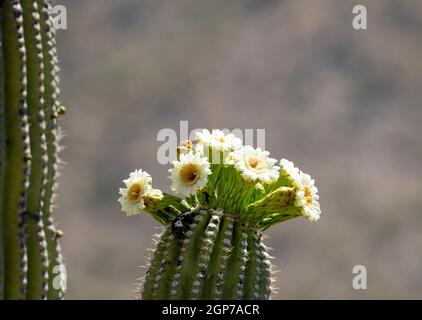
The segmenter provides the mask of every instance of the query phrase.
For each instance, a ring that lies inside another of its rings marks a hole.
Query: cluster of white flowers
[[[318,200],[319,200],[318,191],[312,178],[295,167],[291,161],[282,159],[277,166],[277,160],[269,157],[269,152],[249,146],[242,146],[241,140],[237,138],[232,134],[225,134],[220,130],[209,131],[205,129],[196,133],[196,144],[194,148],[190,141],[184,142],[178,149],[178,160],[173,162],[173,166],[170,170],[171,190],[184,197],[189,197],[204,189],[207,185],[208,177],[212,174],[209,154],[204,153],[203,150],[210,149],[224,154],[225,160],[224,165],[233,166],[240,174],[245,181],[252,182],[258,185],[266,185],[276,182],[280,176],[287,178],[295,189],[294,206],[298,207],[306,218],[312,221],[318,220],[321,212]],[[129,179],[123,180],[127,188],[121,188],[119,201],[123,210],[129,215],[135,215],[145,208],[144,198],[150,193],[156,196],[158,191],[162,196],[161,191],[151,188],[151,175],[141,170],[130,173]]]
[[[223,131],[218,130],[209,131],[205,129],[195,135],[197,144],[195,149],[196,153],[193,150],[181,155],[179,160],[173,162],[174,168],[170,169],[171,174],[170,178],[172,182],[172,190],[177,193],[186,196],[194,194],[205,186],[207,182],[207,177],[211,172],[208,157],[203,152],[197,151],[209,148],[215,151],[224,152],[228,160],[225,164],[232,164],[241,174],[245,180],[255,182],[270,183],[277,180],[279,175],[279,168],[276,164],[277,160],[269,158],[269,152],[263,151],[259,148],[255,149],[250,146],[242,146],[241,140],[236,137],[232,134],[225,135]]]
[[[296,190],[296,193],[294,203],[295,207],[301,208],[302,214],[311,221],[317,221],[320,217],[321,212],[320,208],[318,190],[315,185],[315,181],[308,174],[304,173],[300,170],[294,166],[293,162],[289,161],[285,159],[280,160],[280,165],[282,169],[282,174],[289,178]]]
[[[193,195],[207,185],[208,177],[211,173],[209,158],[209,149],[211,149],[212,154],[216,154],[219,160],[220,151],[226,157],[228,153],[241,147],[241,140],[237,138],[232,134],[225,135],[223,131],[219,130],[212,130],[212,132],[205,129],[196,133],[196,143],[195,148],[184,149],[180,156],[179,160],[173,162],[173,168],[169,170],[171,182],[171,190],[176,193],[186,197]]]
[[[200,132],[196,132],[196,141],[198,144],[198,146],[207,148],[208,147],[212,148],[212,149],[224,152],[230,152],[236,150],[242,146],[242,141],[233,134],[231,133],[226,135],[222,130],[215,129],[211,131],[205,129]]]

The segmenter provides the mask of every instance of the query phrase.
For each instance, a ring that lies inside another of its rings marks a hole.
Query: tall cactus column
[[[60,299],[63,295],[63,289],[58,281],[54,282],[63,270],[60,249],[57,239],[62,233],[55,228],[51,215],[51,199],[53,195],[57,167],[58,135],[57,116],[64,112],[58,101],[58,69],[50,0],[5,0],[0,2],[1,47],[0,54],[0,207],[0,297],[4,299]]]
[[[297,169],[292,162],[284,159],[278,162],[269,157],[269,152],[249,146],[243,146],[238,138],[218,130],[209,131],[205,129],[196,135],[196,144],[186,140],[179,146],[177,152],[178,157],[170,170],[171,190],[183,197],[170,195],[152,187],[152,179],[148,173],[142,170],[133,171],[124,182],[125,186],[121,188],[119,202],[128,216],[138,215],[142,210],[164,225],[164,232],[158,237],[156,248],[147,266],[147,272],[141,284],[139,297],[145,299],[215,299],[219,300],[236,299],[270,299],[272,289],[272,267],[267,248],[263,242],[263,231],[274,225],[302,215],[311,221],[319,220],[320,212],[318,191],[310,176]]]

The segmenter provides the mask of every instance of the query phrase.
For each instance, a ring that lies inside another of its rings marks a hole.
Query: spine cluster
[[[52,204],[58,160],[57,154],[59,130],[56,119],[64,110],[58,101],[59,90],[58,61],[55,46],[55,37],[51,13],[51,4],[49,0],[6,0],[0,2],[0,131],[0,299],[59,299],[63,297],[63,289],[58,280],[54,286],[54,279],[59,279],[64,269],[58,239],[62,233],[56,228],[51,216]]]

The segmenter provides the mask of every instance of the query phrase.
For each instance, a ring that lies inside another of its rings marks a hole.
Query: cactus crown
[[[49,0],[0,0],[0,236],[0,299],[62,299],[64,288],[60,277],[64,274],[60,249],[58,239],[62,233],[56,229],[51,216],[51,206],[58,162],[58,130],[57,117],[63,110],[58,101],[59,90],[58,63],[55,46],[55,34],[51,14],[51,4]]]
[[[319,220],[320,213],[318,191],[311,177],[296,168],[292,162],[283,159],[279,162],[269,157],[269,152],[249,146],[242,146],[241,141],[232,134],[225,135],[221,130],[204,130],[196,134],[196,144],[186,140],[179,146],[177,152],[178,157],[170,170],[171,190],[183,197],[174,196],[153,188],[151,176],[143,170],[136,170],[124,181],[125,187],[120,189],[122,210],[129,216],[145,211],[166,227],[159,240],[143,284],[142,296],[146,299],[161,299],[165,298],[184,299],[268,299],[271,291],[271,266],[266,248],[262,241],[262,231],[278,223],[303,215],[311,221]]]

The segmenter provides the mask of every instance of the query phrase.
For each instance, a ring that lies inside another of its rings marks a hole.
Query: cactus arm
[[[50,0],[37,0],[38,8],[40,16],[40,24],[42,35],[42,50],[44,62],[44,105],[45,133],[47,149],[47,172],[45,184],[45,189],[43,198],[42,217],[46,238],[48,254],[48,299],[62,299],[64,293],[62,288],[54,288],[54,278],[61,276],[63,263],[60,245],[58,239],[61,233],[56,227],[52,218],[52,202],[54,194],[58,157],[58,131],[57,118],[64,110],[58,101],[59,92],[58,61],[55,43],[55,32],[52,19],[50,12],[52,7]]]
[[[64,288],[54,288],[52,284],[57,282],[57,276],[63,279],[64,268],[56,269],[57,265],[62,266],[62,259],[58,239],[62,235],[62,231],[56,229],[51,218],[51,199],[53,194],[56,175],[58,130],[56,117],[64,112],[57,99],[59,92],[57,74],[58,70],[50,3],[46,0],[0,0],[0,299],[61,299]]]
[[[4,270],[5,274],[4,293],[4,299],[19,299],[25,297],[26,274],[26,259],[25,236],[23,227],[23,215],[26,209],[26,190],[28,179],[30,160],[28,134],[28,126],[26,114],[26,75],[24,38],[22,24],[22,8],[19,1],[6,1],[3,6],[2,36],[3,44],[3,59],[8,62],[4,64],[4,95],[7,103],[5,117],[6,148],[5,175],[7,191],[4,195],[2,211],[3,215]]]
[[[47,270],[48,266],[46,242],[41,216],[42,198],[44,190],[46,159],[45,160],[46,146],[44,132],[45,125],[43,108],[44,106],[44,101],[43,97],[44,85],[42,77],[39,76],[43,74],[43,59],[41,43],[41,38],[37,3],[30,0],[22,0],[23,12],[25,44],[27,55],[27,79],[28,95],[27,99],[30,134],[30,142],[32,158],[29,189],[28,190],[26,222],[26,234],[28,265],[28,276],[27,299],[42,299],[46,297],[47,285]]]
[[[4,299],[3,298],[4,278],[4,253],[3,230],[3,215],[2,213],[3,203],[5,180],[5,149],[6,145],[5,134],[5,112],[4,89],[3,48],[2,39],[2,17],[3,13],[1,9],[2,5],[2,1],[0,0],[0,300]]]

